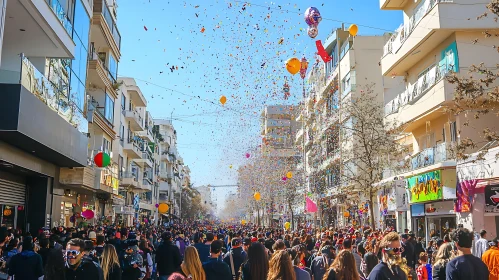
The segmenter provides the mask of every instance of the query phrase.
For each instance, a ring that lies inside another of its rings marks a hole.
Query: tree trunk
[[[257,208],[257,225],[260,226],[260,211],[258,207]]]
[[[374,230],[376,228],[375,225],[374,209],[373,198],[373,194],[372,190],[370,190],[369,195],[369,203],[370,219],[371,225]]]
[[[294,226],[294,214],[292,208],[292,204],[290,200],[289,203],[289,207],[291,214],[291,229],[292,229],[296,228]]]

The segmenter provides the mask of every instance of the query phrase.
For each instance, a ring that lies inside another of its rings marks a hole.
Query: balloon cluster
[[[322,19],[322,18],[318,9],[314,7],[310,7],[308,8],[307,8],[304,14],[304,17],[305,21],[309,27],[308,27],[307,31],[308,35],[312,38],[315,38],[318,34],[318,25]]]

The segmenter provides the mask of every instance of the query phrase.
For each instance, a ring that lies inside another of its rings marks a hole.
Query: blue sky
[[[300,76],[291,77],[283,67],[288,58],[306,56],[309,61],[315,61],[315,40],[323,40],[344,21],[346,27],[355,22],[359,27],[359,35],[379,35],[397,28],[402,21],[402,13],[398,11],[380,11],[378,0],[268,1],[193,1],[143,0],[139,1],[121,0],[118,4],[118,25],[122,38],[122,56],[119,66],[119,76],[135,77],[148,101],[148,108],[154,118],[170,118],[173,111],[173,121],[178,134],[178,146],[185,163],[189,165],[195,186],[208,184],[217,185],[236,184],[236,168],[246,163],[245,153],[257,149],[261,141],[259,135],[260,125],[259,114],[265,105],[284,104],[296,104],[301,96]],[[323,19],[319,26],[319,35],[314,40],[307,36],[303,13],[310,6],[316,6],[320,11]],[[291,85],[291,99],[283,100],[282,87],[285,77]],[[222,203],[229,189],[217,189],[218,204]],[[227,96],[227,103],[222,107],[218,101],[221,95]],[[277,43],[283,38],[282,44]]]

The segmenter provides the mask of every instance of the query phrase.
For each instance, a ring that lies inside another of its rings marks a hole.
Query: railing
[[[385,116],[387,116],[398,112],[401,107],[407,104],[412,103],[416,101],[430,89],[441,80],[442,80],[451,69],[451,67],[447,68],[447,65],[434,65],[422,76],[418,78],[416,82],[408,86],[403,92],[399,94],[392,100],[387,103],[384,108]]]
[[[426,149],[413,156],[411,160],[411,166],[412,170],[414,170],[448,160],[452,158],[450,151],[453,144],[445,143],[436,144],[436,146]]]
[[[121,36],[114,20],[109,9],[106,4],[106,0],[102,0],[102,14],[108,26],[111,31],[113,37],[119,49],[121,48]]]
[[[123,172],[122,175],[122,179],[132,179],[137,182],[138,182],[138,173],[136,172]]]
[[[113,74],[108,68],[106,65],[105,58],[100,57],[98,53],[95,50],[95,48],[92,43],[89,50],[90,60],[92,60],[97,61],[100,65],[106,72],[107,75],[109,79],[113,85],[117,82],[116,79]]]
[[[142,158],[150,160],[151,162],[155,162],[154,161],[151,155],[147,152],[143,152],[142,154]]]
[[[124,110],[123,114],[126,115],[126,112],[131,112],[133,116],[142,127],[143,121],[142,123],[142,118],[138,112],[134,109],[130,110]]]
[[[129,137],[128,139],[128,143],[130,143],[134,145],[139,151],[143,151],[144,145],[143,141],[142,140],[139,136],[134,135],[133,137]]]
[[[439,3],[445,2],[448,3],[452,3],[454,0],[424,0],[423,4],[420,7],[409,19],[406,23],[401,25],[395,32],[385,45],[383,53],[383,57],[391,53],[396,53],[407,39],[418,24],[422,18],[424,18],[428,12]]]
[[[71,21],[68,17],[63,7],[58,0],[46,0],[48,5],[50,6],[63,26],[66,30],[69,36],[73,37],[73,27]]]

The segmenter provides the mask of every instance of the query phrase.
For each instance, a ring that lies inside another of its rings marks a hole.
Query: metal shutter
[[[13,205],[25,205],[25,185],[18,183],[2,179],[0,179],[0,204]]]

